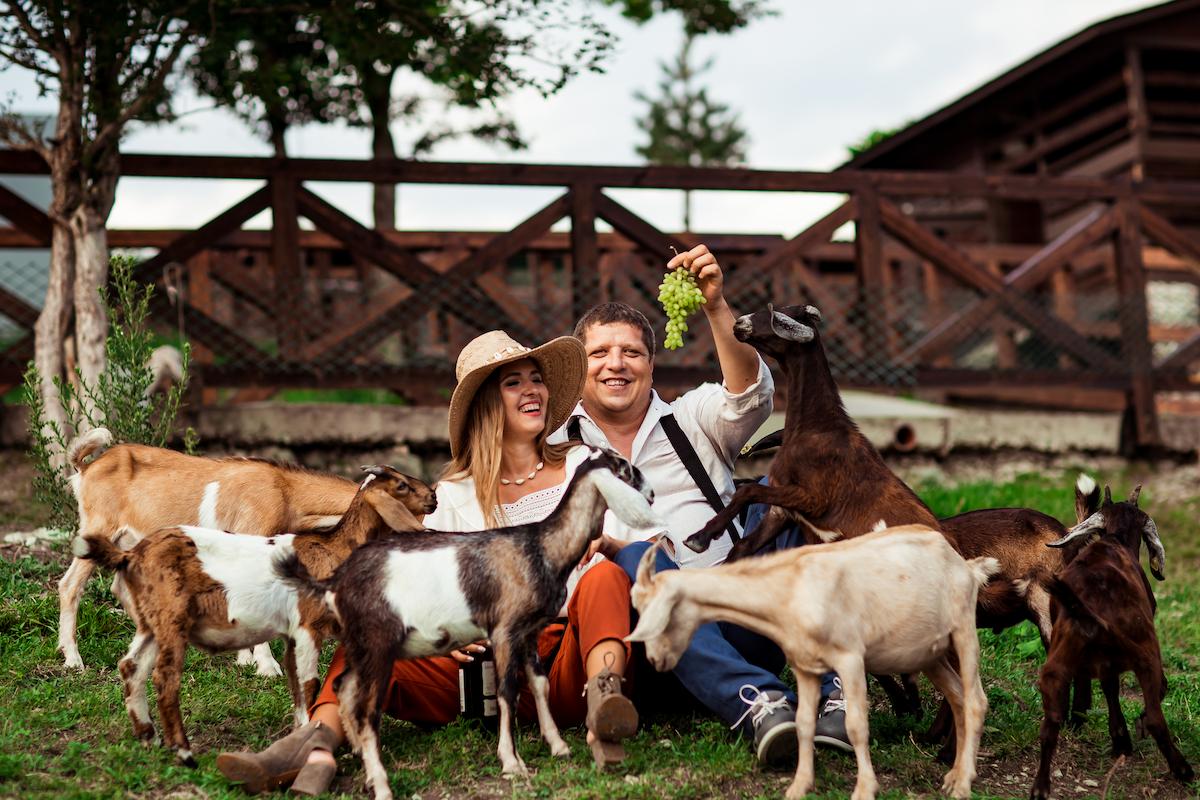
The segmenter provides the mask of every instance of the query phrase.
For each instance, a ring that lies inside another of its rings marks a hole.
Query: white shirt
[[[434,490],[438,501],[435,511],[425,516],[423,523],[427,529],[449,532],[467,532],[489,529],[475,493],[474,480],[468,476],[460,479],[440,481]],[[527,495],[510,504],[503,504],[506,518],[502,518],[500,525],[506,527],[542,521],[556,508],[577,469],[590,453],[586,447],[574,447],[565,455],[565,479],[559,484]],[[574,570],[568,580],[568,601],[584,570]],[[565,603],[560,615],[565,617]],[[602,557],[598,556],[589,565]]]
[[[760,357],[758,380],[742,392],[735,395],[716,383],[705,383],[668,404],[652,391],[650,406],[636,435],[631,449],[632,463],[643,473],[655,492],[654,508],[659,517],[668,523],[666,530],[632,530],[607,512],[604,533],[618,540],[631,542],[649,539],[664,533],[674,549],[674,556],[682,568],[710,566],[723,562],[732,545],[728,533],[715,540],[706,552],[698,554],[683,545],[683,540],[703,527],[715,514],[674,449],[659,423],[661,416],[673,413],[681,429],[691,442],[723,502],[727,504],[734,491],[733,474],[734,463],[743,446],[771,414],[774,386],[770,371]],[[580,417],[580,430],[586,443],[614,449],[601,429],[587,414],[580,402],[571,416]],[[568,433],[565,426],[550,436],[552,442],[566,441]]]

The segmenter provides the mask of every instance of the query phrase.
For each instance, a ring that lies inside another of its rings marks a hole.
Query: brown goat
[[[177,525],[191,525],[265,536],[334,525],[357,491],[356,483],[339,477],[312,472],[301,467],[248,458],[206,458],[190,456],[167,449],[131,444],[115,445],[89,463],[83,463],[88,456],[113,442],[109,431],[98,427],[74,441],[68,451],[69,462],[77,472],[70,480],[78,502],[80,536],[103,536],[116,543],[120,530],[132,534],[119,543],[126,549],[146,533]],[[97,566],[93,560],[75,558],[59,584],[60,615],[58,645],[68,667],[83,668],[75,634],[79,602],[85,585]],[[260,674],[281,674],[266,647],[255,651]],[[113,584],[120,597],[120,581]]]
[[[1150,585],[1139,564],[1140,546],[1143,539],[1150,543],[1152,568],[1161,579],[1165,558],[1153,520],[1136,506],[1139,486],[1125,502],[1113,503],[1106,487],[1104,502],[1056,545],[1082,541],[1083,547],[1050,584],[1052,627],[1049,652],[1039,678],[1044,714],[1040,732],[1041,757],[1031,796],[1036,800],[1048,797],[1052,762],[1066,710],[1069,685],[1078,678],[1099,679],[1108,707],[1112,754],[1117,757],[1132,754],[1132,744],[1119,701],[1119,676],[1133,670],[1141,687],[1145,709],[1144,722],[1176,778],[1187,784],[1194,779],[1193,770],[1173,742],[1161,708],[1167,686],[1153,619],[1156,605]]]
[[[740,317],[734,325],[734,337],[779,362],[787,387],[787,404],[782,444],[769,469],[769,485],[744,484],[736,490],[726,509],[714,516],[704,528],[685,539],[686,546],[703,553],[745,506],[759,502],[773,505],[756,529],[732,547],[727,562],[751,555],[775,538],[789,521],[797,522],[808,543],[828,542],[858,536],[885,527],[917,523],[940,531],[938,520],[916,494],[892,472],[845,411],[819,336],[820,313],[812,306],[794,306],[777,310],[769,304],[766,310]]]
[[[301,595],[275,576],[273,564],[292,555],[310,571],[327,579],[360,545],[403,531],[425,530],[416,517],[435,509],[437,500],[430,486],[387,467],[371,467],[366,480],[333,531],[258,537],[189,526],[174,527],[148,534],[131,551],[122,551],[106,536],[91,534],[76,540],[76,554],[114,569],[124,576],[138,630],[119,668],[124,681],[125,703],[137,737],[148,742],[155,736],[146,701],[145,683],[152,669],[165,742],[187,766],[195,766],[179,707],[179,687],[188,642],[211,653],[241,648],[283,636],[286,640],[285,664],[295,706],[295,723],[307,723],[307,706],[318,689],[318,658],[322,641],[333,633],[335,621],[322,601]]]

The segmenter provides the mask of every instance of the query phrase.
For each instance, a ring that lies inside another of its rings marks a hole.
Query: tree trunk
[[[55,378],[65,378],[63,351],[63,344],[72,314],[71,296],[75,266],[72,237],[68,228],[56,222],[52,229],[49,278],[44,304],[35,325],[35,364],[39,373],[41,398],[44,405],[47,426],[44,432],[48,442],[56,441],[51,429],[51,423],[66,437],[70,437],[68,418],[55,383]],[[51,447],[51,463],[57,470],[65,467],[65,454]]]
[[[281,124],[269,123],[270,127],[270,141],[274,150],[275,156],[279,158],[287,158],[285,138],[286,125]]]
[[[396,160],[396,155],[394,140],[390,131],[391,109],[391,86],[394,73],[390,71],[383,75],[376,73],[373,68],[367,67],[363,81],[363,91],[370,111],[373,136],[372,145],[373,157],[378,160]],[[375,228],[379,230],[395,230],[397,225],[396,214],[396,185],[389,183],[374,183],[373,188],[373,216]]]
[[[76,210],[71,219],[71,230],[76,258],[74,293],[76,351],[82,384],[81,401],[83,416],[80,433],[91,427],[89,421],[100,422],[89,390],[95,391],[106,365],[105,345],[108,329],[108,321],[100,290],[107,284],[109,259],[104,215],[90,203],[85,203]]]

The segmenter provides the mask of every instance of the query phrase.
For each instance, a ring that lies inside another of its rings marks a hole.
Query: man
[[[682,544],[684,538],[699,529],[715,514],[713,502],[727,503],[734,490],[732,471],[738,452],[769,416],[774,388],[770,372],[754,348],[733,337],[734,316],[723,295],[723,275],[717,260],[704,244],[671,258],[667,268],[686,267],[695,277],[706,302],[702,306],[714,339],[723,384],[703,384],[668,405],[653,390],[655,334],[643,314],[618,302],[599,305],[580,318],[574,333],[583,342],[589,364],[582,399],[568,424],[555,436],[577,438],[618,451],[642,471],[655,490],[655,509],[670,527],[651,537],[664,539],[671,556],[659,551],[659,569],[710,566],[722,562],[733,542],[728,535],[716,540],[705,553],[695,554]],[[776,764],[796,758],[794,693],[777,677],[784,661],[779,649],[762,637],[732,625],[710,624],[701,627],[673,673],[687,690],[713,712],[754,741],[759,763]],[[596,549],[622,566],[633,579],[638,561],[649,545],[645,532],[632,532],[610,516]],[[832,717],[823,721],[823,729],[840,720],[835,700]],[[849,749],[842,723],[841,738]]]

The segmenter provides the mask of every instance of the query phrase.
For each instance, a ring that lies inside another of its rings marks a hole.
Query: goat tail
[[[994,575],[999,572],[1001,567],[999,562],[996,558],[983,556],[967,559],[967,563],[972,577],[975,582],[977,587],[982,587]]]
[[[332,589],[331,583],[327,581],[320,581],[311,575],[297,554],[293,552],[274,560],[273,569],[279,579],[297,591],[321,601]]]
[[[107,428],[97,427],[74,439],[69,446],[67,456],[69,462],[76,472],[83,472],[83,460],[98,449],[109,447],[113,442],[113,436]]]
[[[1076,523],[1082,522],[1098,510],[1100,503],[1100,489],[1094,480],[1089,475],[1081,473],[1076,480],[1075,489],[1075,499]]]
[[[131,560],[130,553],[121,549],[105,536],[92,534],[76,537],[72,544],[72,552],[76,557],[93,560],[108,568],[121,571],[127,568]]]

